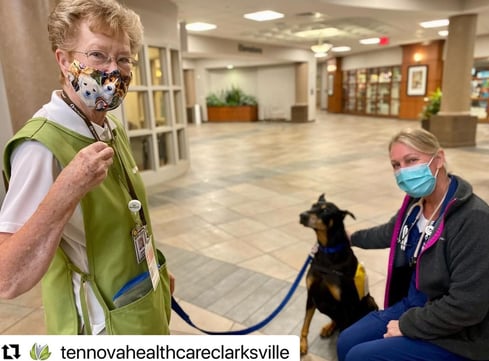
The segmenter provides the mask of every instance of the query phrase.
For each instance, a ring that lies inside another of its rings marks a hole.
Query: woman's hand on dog
[[[399,321],[397,320],[391,320],[387,325],[387,330],[385,334],[384,333],[384,338],[392,337],[403,336],[402,332],[400,330],[399,325]]]

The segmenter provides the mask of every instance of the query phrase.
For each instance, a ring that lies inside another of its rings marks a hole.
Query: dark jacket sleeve
[[[451,223],[448,219],[442,236],[435,245],[424,252],[419,259],[419,289],[427,294],[429,301],[425,306],[409,309],[400,319],[400,328],[404,335],[414,338],[435,340],[446,337],[445,341],[450,342],[450,336],[459,335],[455,338],[473,339],[476,334],[479,339],[481,333],[486,333],[484,337],[488,340],[489,304],[489,283],[487,279],[489,272],[489,263],[487,259],[489,252],[489,236],[487,230],[489,223],[489,213],[485,207],[472,203],[469,211],[458,211]]]
[[[389,248],[392,235],[395,223],[396,216],[393,216],[388,223],[367,229],[354,232],[351,236],[351,241],[352,245],[360,248],[369,249],[380,249]]]

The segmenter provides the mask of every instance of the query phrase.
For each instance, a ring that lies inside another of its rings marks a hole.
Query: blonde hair
[[[105,34],[109,36],[120,36],[127,35],[130,43],[131,54],[136,55],[140,49],[143,41],[143,27],[139,17],[134,11],[123,6],[115,0],[61,0],[53,10],[48,18],[48,30],[49,38],[53,52],[57,49],[72,50],[73,45],[77,38],[80,23],[86,20],[91,31]]]
[[[401,143],[406,145],[422,153],[434,155],[437,151],[441,149],[440,143],[436,137],[431,133],[423,129],[416,129],[408,128],[401,131],[392,137],[388,147],[389,153],[394,143]]]

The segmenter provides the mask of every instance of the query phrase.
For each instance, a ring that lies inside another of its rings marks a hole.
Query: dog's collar
[[[317,249],[323,253],[330,254],[336,253],[346,248],[346,243],[342,243],[338,245],[333,247],[324,247],[319,244],[317,244]]]

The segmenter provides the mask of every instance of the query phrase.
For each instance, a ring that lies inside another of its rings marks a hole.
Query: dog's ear
[[[350,215],[352,218],[356,220],[356,218],[350,211],[346,210],[342,210],[341,212],[343,217],[343,219],[347,216],[345,215]]]
[[[323,192],[319,197],[318,200],[318,202],[324,202],[324,203],[326,202],[325,195]]]

